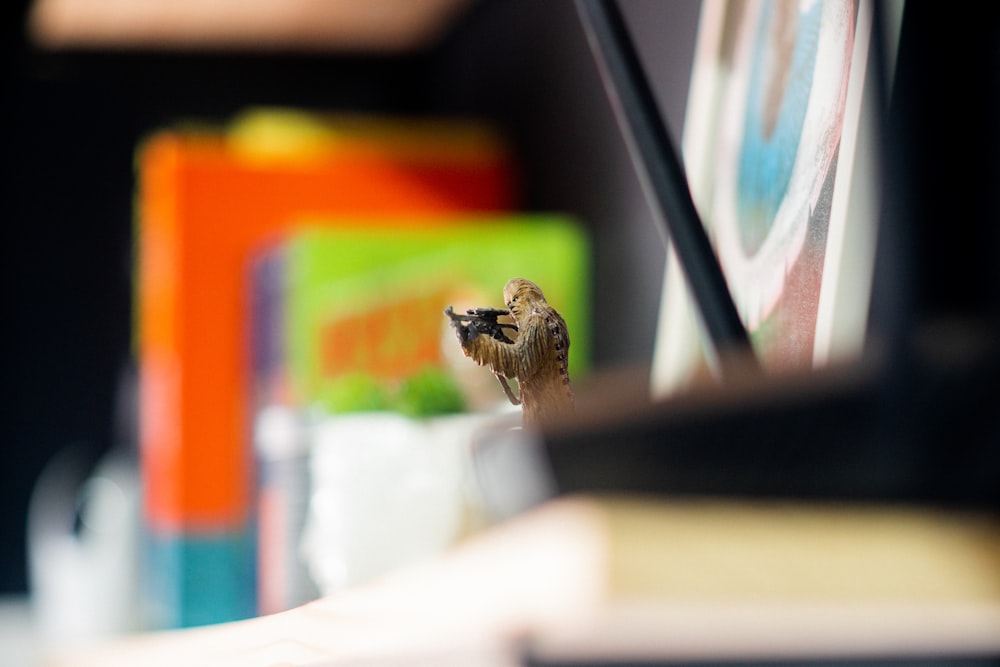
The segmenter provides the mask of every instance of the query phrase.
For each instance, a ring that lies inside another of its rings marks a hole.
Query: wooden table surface
[[[378,581],[275,615],[221,625],[133,636],[51,657],[53,667],[181,666],[364,665],[519,665],[527,650],[537,659],[763,656],[932,654],[1000,656],[1000,532],[991,518],[931,514],[921,510],[747,506],[722,503],[658,503],[567,498],[555,500],[474,536],[441,557],[400,570]]]

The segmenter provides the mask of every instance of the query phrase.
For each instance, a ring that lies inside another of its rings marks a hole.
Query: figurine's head
[[[522,313],[529,312],[531,308],[537,304],[545,304],[545,298],[540,288],[531,281],[521,278],[516,278],[508,281],[503,290],[504,301],[510,312],[512,318],[516,321]]]

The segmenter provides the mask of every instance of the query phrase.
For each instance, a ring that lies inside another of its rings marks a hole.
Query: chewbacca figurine
[[[570,341],[565,321],[546,301],[540,288],[528,279],[514,278],[506,284],[503,291],[504,301],[517,328],[516,338],[512,341],[495,325],[495,314],[492,322],[482,322],[473,315],[466,317],[452,316],[464,354],[481,365],[488,366],[501,381],[513,403],[517,401],[506,387],[505,379],[517,379],[525,426],[535,425],[551,418],[572,412],[574,401],[568,371],[568,353]],[[481,312],[504,313],[493,309],[480,309]]]

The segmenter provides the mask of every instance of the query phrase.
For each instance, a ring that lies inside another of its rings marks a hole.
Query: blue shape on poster
[[[746,113],[739,162],[738,195],[739,227],[741,244],[748,257],[757,252],[766,239],[782,201],[786,195],[793,170],[813,81],[822,12],[822,2],[814,2],[805,13],[799,13],[795,5],[790,10],[797,15],[788,19],[798,24],[781,25],[775,2],[768,2],[764,7],[752,60]],[[789,58],[782,43],[789,35],[795,39]]]

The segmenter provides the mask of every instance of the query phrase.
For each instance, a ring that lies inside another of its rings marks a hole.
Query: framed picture
[[[864,342],[877,226],[877,179],[869,53],[872,25],[870,0],[749,0],[745,2],[704,1],[683,137],[684,161],[694,201],[708,231],[734,301],[763,367],[770,371],[808,368],[857,357]],[[697,312],[673,251],[669,248],[653,367],[653,394],[670,394],[715,363],[700,331]]]

